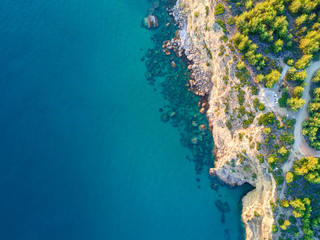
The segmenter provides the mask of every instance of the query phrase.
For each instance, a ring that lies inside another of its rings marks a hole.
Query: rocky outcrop
[[[158,26],[158,20],[156,16],[151,14],[151,13],[144,19],[144,23],[145,27],[150,28],[148,29],[157,28]]]
[[[158,21],[157,17],[155,16],[154,11],[156,9],[159,7],[159,4],[156,0],[151,7],[150,7],[148,16],[144,18],[143,24],[146,28],[150,29],[157,28],[159,24]]]
[[[171,13],[180,28],[176,38],[163,44],[163,50],[168,56],[173,51],[178,55],[184,55],[188,60],[191,73],[190,86],[197,95],[208,96],[208,105],[207,116],[211,127],[214,140],[216,157],[215,168],[210,169],[210,173],[216,175],[225,182],[232,185],[240,185],[247,182],[256,187],[243,198],[243,210],[242,217],[246,230],[246,239],[272,239],[273,213],[269,202],[275,202],[275,190],[276,186],[272,174],[268,172],[268,163],[260,163],[256,157],[258,153],[255,143],[262,141],[262,129],[257,123],[257,118],[248,128],[243,129],[241,121],[232,117],[230,113],[240,106],[238,102],[238,94],[234,87],[241,81],[235,77],[235,64],[228,49],[224,46],[225,54],[219,54],[222,45],[225,45],[221,39],[224,34],[220,26],[215,23],[214,9],[215,3],[211,0],[178,0]],[[241,105],[246,107],[247,112],[253,110],[253,99],[247,86],[243,86],[246,101]],[[228,82],[224,79],[228,71]]]

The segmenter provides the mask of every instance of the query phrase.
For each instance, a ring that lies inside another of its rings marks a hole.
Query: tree
[[[263,114],[258,118],[258,123],[261,127],[261,125],[267,126],[265,125],[271,124],[271,125],[273,124],[275,120],[275,115],[271,112],[267,112],[269,113]]]
[[[281,229],[286,230],[287,230],[287,227],[290,226],[290,222],[287,220],[286,220],[283,222],[284,223],[280,225]]]
[[[236,66],[236,69],[241,71],[242,70],[246,68],[244,62],[240,61],[239,60]]]
[[[279,140],[290,145],[292,145],[294,142],[294,137],[292,133],[284,132],[285,133],[281,133],[283,134],[281,135]]]
[[[286,181],[287,183],[291,183],[293,181],[293,177],[294,177],[292,173],[291,172],[287,172],[286,175]]]
[[[265,85],[267,88],[271,88],[275,85],[274,84],[278,82],[281,76],[281,73],[280,72],[276,70],[272,70],[270,73],[265,76]]]
[[[245,5],[246,9],[249,10],[253,7],[253,2],[250,0],[246,2]]]
[[[295,199],[291,201],[290,200],[290,205],[294,208],[293,213],[293,215],[297,218],[302,217],[304,215],[304,211],[306,210],[305,204],[301,199],[297,198]]]
[[[293,92],[293,96],[297,98],[298,96],[300,98],[301,97],[304,90],[305,89],[301,86],[298,86],[294,88]]]
[[[273,48],[275,53],[276,53],[282,50],[283,46],[283,40],[279,39],[276,41],[275,42]]]
[[[307,77],[307,73],[304,69],[303,71],[296,72],[293,77],[294,82],[295,81],[298,81],[303,82]]]
[[[301,98],[289,98],[287,101],[287,103],[290,109],[294,111],[296,111],[302,107],[305,103],[305,100]]]
[[[308,65],[311,60],[313,56],[312,54],[305,54],[307,55],[303,55],[295,64],[295,67],[298,69],[305,69],[307,65]]]
[[[312,80],[314,82],[319,82],[320,80],[320,70],[317,70],[317,71],[313,77]]]
[[[268,128],[264,128],[263,132],[267,135],[268,135],[271,131],[270,127],[266,127]]]
[[[304,54],[312,54],[318,51],[319,51],[320,43],[320,33],[319,33],[316,31],[309,31],[306,36],[300,40],[300,42],[299,47]]]
[[[308,156],[310,157],[301,158],[300,160],[294,162],[293,168],[295,173],[296,174],[302,176],[308,181],[312,183],[320,183],[320,176],[319,171],[320,173],[320,168],[319,159],[312,156]]]
[[[308,17],[308,15],[306,14],[304,14],[296,18],[295,23],[298,27],[299,26],[306,22],[306,21]]]
[[[283,146],[278,150],[278,153],[283,156],[287,156],[289,154],[289,150],[287,149]]]

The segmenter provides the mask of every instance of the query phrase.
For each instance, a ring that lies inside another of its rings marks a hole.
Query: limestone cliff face
[[[246,239],[272,239],[273,213],[269,202],[275,202],[275,190],[276,186],[272,174],[268,172],[267,161],[260,163],[256,156],[264,150],[257,151],[256,142],[262,142],[262,128],[257,125],[257,115],[249,128],[243,129],[241,119],[232,117],[232,113],[239,107],[237,86],[241,83],[235,76],[235,63],[233,57],[237,53],[232,53],[221,38],[224,34],[220,26],[215,21],[214,8],[217,3],[212,0],[179,0],[171,13],[180,26],[179,39],[174,40],[190,62],[191,77],[190,84],[198,95],[207,95],[209,104],[207,115],[211,126],[214,140],[216,157],[215,168],[210,171],[224,181],[232,185],[240,185],[246,182],[256,187],[243,198],[243,210],[242,217],[246,230]],[[245,93],[245,101],[242,105],[249,111],[253,110],[253,98],[247,85],[241,88]],[[220,54],[223,49],[224,54]]]

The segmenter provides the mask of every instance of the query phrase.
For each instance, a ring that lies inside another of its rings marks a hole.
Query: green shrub
[[[224,13],[225,11],[225,10],[224,6],[220,3],[215,7],[215,15],[220,15]]]
[[[205,6],[206,14],[206,18],[209,14],[209,7],[207,6]]]
[[[220,25],[224,33],[226,32],[226,26],[224,21],[223,20],[217,19],[216,22],[217,23]]]
[[[230,25],[234,25],[235,23],[235,18],[231,16],[230,16],[227,21],[228,24]]]
[[[289,89],[285,88],[282,94],[280,99],[279,100],[279,106],[282,108],[286,108],[287,106],[287,100],[289,97],[288,90]]]

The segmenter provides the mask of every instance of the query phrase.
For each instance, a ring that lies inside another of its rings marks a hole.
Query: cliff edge
[[[274,222],[273,213],[270,203],[275,202],[275,193],[276,185],[272,174],[268,172],[269,167],[267,162],[257,159],[258,154],[264,153],[264,149],[259,146],[259,142],[263,141],[263,127],[259,126],[257,118],[264,112],[257,112],[253,103],[254,97],[249,85],[243,84],[237,76],[236,64],[240,57],[236,52],[230,50],[223,29],[216,23],[214,8],[217,3],[212,0],[178,0],[171,13],[180,27],[176,38],[164,44],[164,48],[174,46],[178,49],[176,54],[185,56],[189,62],[189,69],[191,73],[190,87],[196,94],[208,97],[208,106],[207,115],[214,139],[216,160],[214,169],[210,169],[210,173],[216,175],[222,180],[231,185],[251,184],[255,189],[242,198],[243,206],[242,219],[245,225],[246,233],[246,239],[272,239],[272,226]],[[250,124],[243,126],[243,120],[249,120],[249,112],[252,116]],[[248,113],[247,115],[241,114],[240,109]],[[228,37],[231,38],[233,34],[231,32]],[[238,100],[241,93],[241,101]]]

